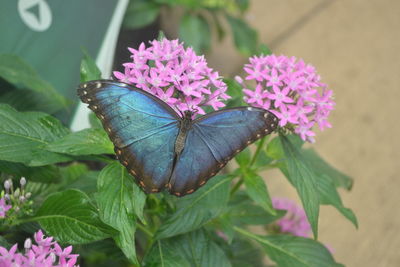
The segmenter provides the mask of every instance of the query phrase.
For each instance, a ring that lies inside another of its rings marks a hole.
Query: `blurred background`
[[[322,207],[320,218],[320,240],[333,248],[336,260],[349,266],[383,267],[400,266],[400,234],[399,193],[400,183],[398,179],[399,141],[398,109],[400,60],[399,50],[400,46],[400,2],[392,0],[346,0],[202,0],[106,0],[66,1],[25,0],[13,1],[9,0],[0,3],[0,77],[0,102],[9,103],[21,110],[39,110],[54,114],[75,129],[85,128],[85,122],[80,119],[85,111],[79,105],[74,91],[79,81],[79,63],[85,53],[96,59],[104,78],[110,77],[112,70],[120,70],[123,62],[129,61],[129,54],[126,47],[137,47],[140,43],[157,38],[160,29],[170,38],[179,38],[195,48],[199,53],[205,53],[209,65],[225,77],[232,77],[241,73],[249,55],[272,52],[300,58],[316,67],[322,78],[334,92],[337,105],[330,118],[333,128],[318,134],[314,148],[332,165],[355,179],[352,192],[340,191],[344,204],[355,212],[359,221],[358,231],[332,207]],[[297,200],[296,191],[276,172],[266,172],[265,177],[272,196],[285,196]],[[42,100],[40,105],[31,99]]]

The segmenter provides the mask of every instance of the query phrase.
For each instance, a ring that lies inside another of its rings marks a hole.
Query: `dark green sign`
[[[50,83],[61,93],[69,99],[75,99],[76,86],[79,82],[79,67],[82,56],[82,46],[86,49],[92,57],[96,58],[104,39],[107,30],[117,5],[118,0],[15,0],[1,0],[0,5],[0,53],[12,53],[19,56],[32,65],[42,78]]]

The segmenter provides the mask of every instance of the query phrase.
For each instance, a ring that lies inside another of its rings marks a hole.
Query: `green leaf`
[[[135,264],[139,264],[136,257],[135,241],[136,221],[133,215],[133,208],[136,203],[132,200],[138,196],[133,194],[135,185],[132,178],[127,174],[126,170],[122,165],[115,161],[104,168],[101,172],[98,178],[98,194],[96,198],[98,203],[100,216],[103,222],[120,231],[120,233],[113,237],[118,245],[130,261]]]
[[[94,60],[93,60],[85,49],[82,49],[83,54],[83,58],[81,62],[80,69],[81,82],[86,82],[88,81],[101,79],[101,72],[97,66]]]
[[[321,204],[326,205],[331,205],[335,207],[339,212],[353,223],[356,228],[358,228],[358,224],[357,219],[355,215],[352,211],[352,210],[344,207],[340,197],[332,181],[329,176],[325,175],[322,175],[318,181],[318,190]]]
[[[239,153],[235,158],[236,162],[238,163],[241,168],[244,168],[250,163],[251,159],[251,153],[249,148],[246,148],[246,149]]]
[[[229,183],[231,179],[229,176],[224,176],[220,175],[213,178],[204,186],[191,195],[186,196],[179,200],[178,204],[179,204],[178,208],[175,213],[165,219],[155,235],[157,239],[165,238],[192,231],[199,228],[220,214],[226,206],[229,198]]]
[[[237,6],[239,11],[245,12],[249,7],[249,0],[236,0],[233,2],[235,2]]]
[[[54,152],[62,153],[72,155],[84,155],[107,154],[114,154],[114,147],[112,143],[109,139],[106,133],[103,129],[96,129],[90,128],[75,132],[71,133],[47,145],[46,145],[45,149]]]
[[[212,266],[225,267],[230,267],[231,265],[223,250],[207,236],[204,230],[199,230],[171,238],[157,241],[153,246],[151,250],[144,260],[146,266],[169,266],[173,267],[177,266],[182,267],[189,267],[193,266],[200,267],[208,267]]]
[[[263,177],[261,177],[255,173],[246,173],[244,176],[244,183],[246,187],[246,191],[250,198],[252,199],[259,205],[269,213],[276,216],[276,212],[272,206],[272,202],[266,185],[262,178]]]
[[[235,107],[243,105],[243,96],[242,89],[243,89],[240,84],[238,84],[235,80],[231,79],[224,78],[223,81],[226,83],[227,87],[228,88],[226,93],[232,98],[227,101],[227,108]]]
[[[247,23],[240,19],[233,17],[229,15],[225,15],[230,25],[231,29],[233,33],[234,41],[236,48],[243,54],[247,56],[251,55],[256,54],[257,50],[258,39],[257,32],[248,25]]]
[[[29,167],[21,163],[18,163],[6,161],[0,161],[0,172],[6,173],[12,175],[19,177],[26,177],[29,182],[33,182],[50,183],[58,182],[60,175],[60,171],[58,167],[50,165],[46,166],[34,167]]]
[[[91,204],[88,196],[84,193],[80,191],[72,189],[50,195],[45,201],[39,209],[36,215],[32,220],[38,221],[43,229],[50,235],[55,237],[60,242],[71,244],[81,244],[103,239],[109,237],[115,233],[116,231],[102,222],[99,217],[96,208]]]
[[[90,112],[89,115],[89,121],[91,128],[103,129],[103,127],[100,119],[98,118],[97,117],[94,112]]]
[[[7,81],[9,83],[13,85],[18,89],[28,89],[38,94],[48,103],[50,107],[49,109],[53,111],[59,110],[65,108],[69,105],[70,101],[57,92],[49,83],[41,79],[32,67],[16,55],[10,54],[0,54],[0,77]]]
[[[0,105],[0,160],[23,163],[30,166],[37,166],[46,165],[51,163],[62,162],[70,160],[68,156],[48,151],[42,148],[46,145],[68,134],[69,130],[63,126],[58,120],[44,113],[36,112],[19,112],[7,105]]]
[[[40,111],[52,114],[61,109],[62,108],[58,103],[53,101],[49,101],[48,97],[44,97],[43,93],[39,93],[28,89],[12,89],[0,94],[0,103],[8,104],[9,105],[20,111]]]
[[[271,55],[272,53],[272,52],[268,46],[264,44],[260,44],[259,48],[258,49],[258,54],[265,55],[265,56],[267,55]]]
[[[318,232],[318,226],[319,206],[320,202],[319,197],[317,183],[317,177],[313,171],[304,160],[301,155],[298,148],[293,144],[290,141],[286,136],[280,134],[280,138],[286,158],[286,160],[288,171],[288,179],[296,189],[299,195],[301,200],[309,222],[312,228],[314,236],[317,240]]]
[[[202,16],[198,15],[185,14],[182,18],[179,29],[179,36],[182,41],[184,41],[186,46],[191,46],[196,52],[200,53],[204,53],[210,46],[211,35],[208,23]]]
[[[285,154],[283,149],[281,140],[279,136],[278,136],[274,138],[268,143],[266,150],[267,156],[271,157],[273,159],[277,160],[281,160],[285,158]],[[296,135],[288,135],[287,137],[292,144],[298,149],[302,148],[301,147],[304,143],[304,141],[300,139],[300,137]]]
[[[134,29],[140,28],[150,24],[154,22],[158,16],[160,11],[160,5],[152,1],[136,0],[130,2],[127,8],[123,22],[123,26],[127,28]]]
[[[6,239],[2,236],[0,236],[0,246],[5,248],[7,249],[9,249],[13,246],[9,243],[8,243]]]
[[[222,247],[230,261],[233,267],[265,267],[265,254],[261,247],[256,243],[251,240],[236,237],[230,246],[222,246]]]
[[[75,180],[68,183],[62,188],[65,189],[77,189],[82,191],[86,193],[91,199],[94,198],[96,192],[97,194],[97,179],[99,175],[100,171],[89,171],[85,173],[84,173],[75,179]]]
[[[234,228],[239,232],[245,236],[254,240],[260,243],[271,259],[277,263],[279,267],[338,267],[344,265],[337,263],[324,245],[314,240],[301,237],[286,235],[276,235],[262,236],[256,235],[239,228]]]
[[[271,223],[277,220],[283,216],[287,212],[279,210],[276,210],[276,215],[272,215],[259,206],[254,205],[252,200],[249,197],[247,193],[239,191],[239,192],[235,194],[232,200],[230,201],[228,209],[224,216],[228,216],[232,221],[236,225],[248,224],[253,225],[266,225]]]
[[[313,172],[316,178],[318,194],[321,204],[327,205],[331,205],[334,207],[347,218],[357,227],[358,225],[357,220],[353,212],[349,209],[344,207],[335,186],[341,186],[350,189],[352,182],[351,178],[338,171],[332,167],[321,158],[319,156],[313,149],[300,149],[302,142],[299,138],[289,136],[290,141],[297,149],[304,163],[306,163]],[[281,141],[275,137],[270,143],[267,149],[267,153],[278,160],[283,158],[283,150]],[[281,170],[287,178],[291,178],[288,171],[287,162],[284,161],[279,164]]]
[[[269,166],[267,165],[269,164],[274,160],[268,156],[267,157],[266,151],[262,150],[260,150],[257,158],[253,165],[255,169],[262,169]]]
[[[65,183],[70,183],[76,180],[81,176],[85,174],[89,171],[88,168],[87,164],[74,162],[66,166],[60,167],[60,170],[63,181],[67,182]]]
[[[353,183],[352,178],[346,175],[328,164],[325,160],[321,158],[315,150],[311,149],[303,149],[302,154],[311,165],[318,176],[322,175],[326,175],[330,177],[330,179],[334,182],[335,186],[344,188],[348,190],[351,190]]]
[[[133,209],[134,213],[139,220],[144,224],[146,225],[147,224],[144,216],[144,207],[146,203],[146,199],[147,197],[145,193],[135,184],[134,183],[133,192],[133,196],[136,196],[132,198]],[[130,177],[131,179],[133,178],[131,177]]]

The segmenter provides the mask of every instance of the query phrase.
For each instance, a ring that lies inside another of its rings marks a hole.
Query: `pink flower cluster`
[[[206,114],[201,106],[211,106],[215,111],[226,105],[221,101],[231,98],[226,93],[227,86],[221,79],[218,73],[207,67],[207,63],[204,56],[197,56],[192,48],[185,49],[183,45],[176,40],[168,40],[164,38],[160,41],[156,40],[151,41],[148,49],[143,42],[137,50],[132,48],[128,48],[131,53],[132,62],[124,63],[125,68],[124,73],[115,71],[114,75],[119,81],[131,84],[155,95],[168,104],[177,111],[183,112],[189,109],[195,113]]]
[[[279,125],[297,134],[305,141],[314,142],[315,133],[311,130],[316,123],[322,131],[332,125],[326,120],[335,103],[332,99],[332,91],[327,89],[326,85],[320,82],[320,77],[313,66],[307,64],[302,60],[298,60],[294,57],[270,55],[267,56],[255,56],[250,58],[250,63],[245,65],[244,70],[247,74],[245,80],[250,80],[255,82],[255,90],[243,89],[245,95],[244,100],[249,104],[256,107],[260,107],[272,111],[280,120]],[[243,79],[237,76],[236,79],[244,87]]]
[[[41,230],[40,230],[34,234],[34,238],[36,245],[32,243],[31,239],[27,239],[24,245],[25,249],[25,253],[21,253],[17,252],[17,244],[13,245],[9,250],[0,246],[0,267],[12,267],[16,266],[25,267],[78,267],[80,266],[75,264],[79,255],[75,254],[71,254],[72,250],[72,245],[62,249],[56,241],[53,241],[53,237],[47,237],[46,239]]]
[[[5,202],[5,198],[1,198],[0,201],[0,218],[5,218],[6,216],[6,212],[10,209],[13,207],[11,205],[7,205],[6,200]]]
[[[281,210],[286,210],[287,212],[284,217],[275,222],[277,226],[279,226],[281,232],[286,233],[290,233],[296,236],[307,237],[311,234],[311,227],[308,221],[304,210],[295,203],[287,199],[273,198],[272,200],[273,208]]]

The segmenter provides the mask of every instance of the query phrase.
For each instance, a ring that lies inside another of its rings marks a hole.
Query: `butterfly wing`
[[[174,150],[175,141],[179,131],[179,124],[180,118],[173,109],[156,97],[146,92],[123,83],[113,81],[99,80],[82,84],[78,89],[78,94],[83,102],[89,104],[89,108],[93,110],[102,123],[115,147],[116,156],[121,162],[135,178],[138,184],[148,193],[161,191],[169,179],[171,175],[175,155]]]
[[[180,196],[193,192],[199,187],[206,183],[207,180],[219,172],[231,158],[241,151],[253,142],[270,133],[276,129],[278,121],[275,115],[263,109],[248,107],[238,107],[240,108],[227,109],[210,113],[195,120],[187,135],[185,146],[183,151],[178,159],[168,187],[171,193]]]

